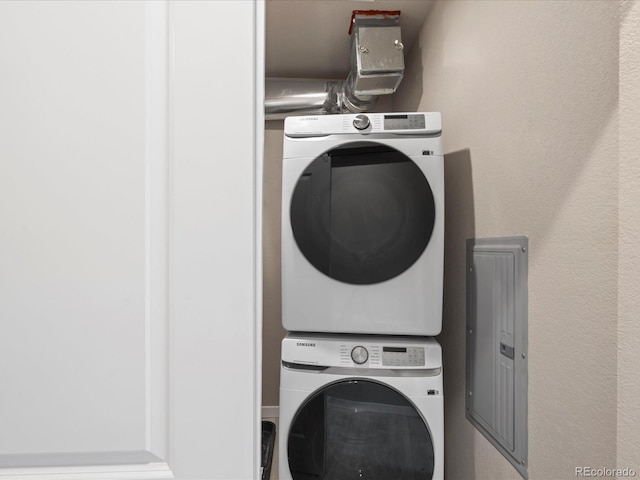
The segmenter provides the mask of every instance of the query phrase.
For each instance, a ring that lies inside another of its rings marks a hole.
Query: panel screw
[[[364,54],[370,53],[369,52],[368,48],[364,46],[360,46],[359,49],[360,52]]]
[[[523,352],[522,355],[521,355],[524,360],[526,357],[526,356]]]
[[[472,334],[473,332],[472,328],[471,330],[470,328],[468,331],[469,334]]]
[[[469,391],[469,396],[472,396],[472,391]]]
[[[526,466],[526,464],[525,460],[522,460],[521,463],[522,466]]]
[[[527,252],[525,251],[527,251],[525,247],[522,247],[522,252],[525,253]]]
[[[394,42],[395,47],[399,50],[403,50],[403,43],[396,39]]]

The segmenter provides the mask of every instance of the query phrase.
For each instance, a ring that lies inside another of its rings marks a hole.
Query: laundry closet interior
[[[245,479],[261,477],[261,434],[274,440],[261,418],[276,425],[270,479],[371,480],[540,480],[635,475],[640,471],[640,299],[640,165],[638,161],[640,122],[640,0],[90,0],[0,1],[0,479]],[[368,255],[382,245],[385,255]]]
[[[378,97],[377,103],[361,114],[391,125],[396,113],[404,121],[421,112],[440,113],[443,162],[443,190],[432,195],[445,206],[437,216],[442,237],[442,331],[434,334],[442,349],[444,412],[444,474],[446,478],[547,478],[572,467],[566,456],[555,453],[559,444],[573,452],[573,458],[598,458],[603,463],[615,463],[615,395],[607,388],[598,390],[596,403],[577,401],[590,382],[589,368],[602,372],[602,382],[613,387],[616,364],[609,354],[615,343],[616,304],[605,292],[616,292],[617,279],[607,266],[615,262],[615,250],[595,247],[615,244],[614,192],[607,187],[613,178],[605,158],[614,154],[615,133],[607,121],[598,125],[587,119],[597,115],[606,120],[615,115],[617,80],[594,71],[616,71],[618,54],[615,38],[617,11],[605,2],[444,2],[387,1],[299,2],[273,0],[266,4],[266,85],[268,102],[270,81],[343,82],[351,70],[350,24],[354,10],[399,11],[405,71],[395,93]],[[263,419],[279,419],[281,368],[286,355],[280,348],[289,329],[301,343],[310,343],[303,324],[284,329],[288,307],[282,301],[284,252],[289,248],[304,259],[303,248],[282,232],[295,229],[293,212],[282,205],[283,189],[293,197],[297,178],[288,178],[284,120],[267,118],[265,126],[263,202],[263,367],[262,390]],[[514,384],[505,390],[508,401],[482,404],[482,386],[497,381],[474,372],[477,341],[469,324],[480,321],[468,313],[488,310],[469,308],[468,289],[482,286],[468,271],[495,272],[492,294],[505,290],[512,301],[500,304],[517,310],[505,315],[525,319],[515,330],[528,329],[528,338],[510,338],[509,327],[495,344],[498,368],[515,369]],[[344,346],[354,362],[364,341],[372,343],[365,353],[402,351],[413,345],[375,344],[380,337],[410,335],[431,340],[430,333],[387,329],[356,332],[366,336]],[[586,448],[572,443],[587,416],[603,426],[603,437],[588,439]],[[326,306],[298,296],[296,322],[307,301],[310,317],[323,315]],[[339,336],[339,322],[325,331],[310,327],[321,343]],[[571,391],[555,380],[559,370],[573,379]],[[474,420],[474,410],[496,422],[491,428]],[[595,229],[588,220],[596,212],[608,227]],[[580,340],[591,346],[588,358],[580,355]],[[577,368],[570,359],[581,357],[589,369]],[[542,432],[553,426],[560,428],[551,440]],[[566,248],[568,238],[578,243],[580,252]],[[328,277],[317,264],[308,273]],[[586,333],[597,325],[600,333],[597,340]],[[478,388],[476,404],[470,397],[470,388]],[[501,424],[500,416],[510,415],[516,420]],[[581,259],[591,257],[588,275]],[[602,199],[587,192],[592,188],[600,190]],[[344,110],[348,117],[349,127],[356,113]],[[577,340],[566,343],[570,330]],[[428,297],[428,288],[414,295]],[[576,137],[588,141],[577,146]]]

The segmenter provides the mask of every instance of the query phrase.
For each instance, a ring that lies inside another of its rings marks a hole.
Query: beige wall
[[[281,281],[280,266],[281,256],[280,252],[282,151],[283,127],[283,121],[267,121],[265,126],[263,202],[263,360],[262,406],[279,406],[279,373],[281,341],[285,334],[281,321]]]
[[[524,234],[530,237],[529,282],[529,471],[531,480],[575,478],[575,466],[616,466],[616,376],[618,241],[617,159],[618,155],[618,3],[606,1],[560,1],[437,2],[422,28],[419,44],[409,51],[407,75],[393,101],[394,111],[413,110],[442,111],[444,128],[446,195],[445,299],[442,343],[444,352],[447,479],[514,479],[520,476],[466,419],[464,414],[465,350],[465,238]]]
[[[638,351],[640,344],[640,252],[638,248],[640,244],[640,163],[638,159],[640,142],[640,1],[625,1],[621,8],[620,51],[620,159],[619,182],[619,216],[620,228],[619,251],[619,297],[618,355],[618,467],[635,467],[640,476],[640,369],[640,355]]]

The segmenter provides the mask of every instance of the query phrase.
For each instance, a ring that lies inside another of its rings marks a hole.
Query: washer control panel
[[[382,365],[387,366],[416,367],[425,365],[425,355],[424,348],[420,347],[398,347],[382,346]]]
[[[386,344],[355,344],[344,343],[340,345],[340,365],[345,366],[359,366],[397,368],[413,367],[416,368],[423,368],[427,365],[424,346],[417,346],[398,344],[384,345]]]
[[[437,369],[442,367],[441,349],[439,344],[431,338],[405,337],[386,337],[344,334],[340,335],[307,335],[290,333],[283,339],[282,348],[282,361],[291,364],[330,367],[342,367],[362,369],[387,369],[392,370],[415,369]]]

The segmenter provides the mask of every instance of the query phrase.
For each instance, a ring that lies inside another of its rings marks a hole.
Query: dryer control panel
[[[285,118],[284,129],[285,138],[299,138],[335,135],[358,135],[385,134],[421,136],[440,136],[442,129],[441,116],[439,112],[408,112],[404,113],[377,113],[309,116],[293,116]]]
[[[383,126],[384,130],[424,130],[426,127],[424,114],[387,114],[383,116]]]

